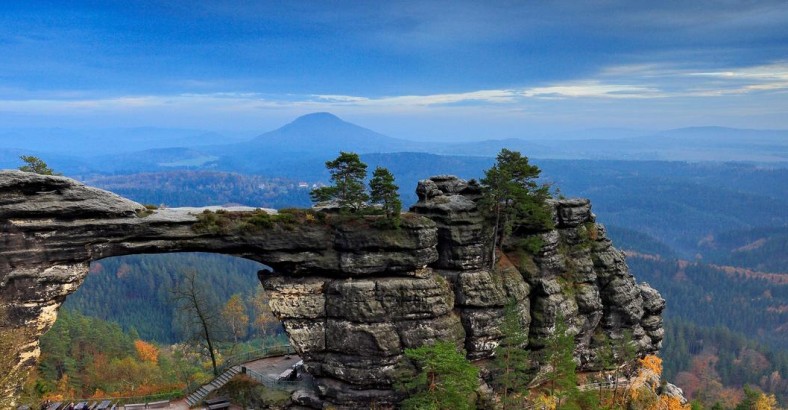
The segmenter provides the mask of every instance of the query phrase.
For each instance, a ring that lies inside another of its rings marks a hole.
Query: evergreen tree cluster
[[[369,195],[363,182],[367,175],[367,165],[361,161],[358,154],[350,152],[341,152],[336,159],[325,163],[331,175],[332,185],[314,189],[311,193],[312,202],[324,202],[335,201],[342,212],[359,213],[366,209],[368,203],[379,205],[386,218],[394,220],[398,219],[401,211],[402,205],[398,192],[399,187],[395,183],[394,177],[388,169],[381,167],[376,168],[369,183]]]

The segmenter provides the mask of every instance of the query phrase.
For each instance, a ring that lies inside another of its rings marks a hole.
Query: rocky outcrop
[[[645,284],[638,284],[628,270],[623,253],[613,248],[603,225],[597,223],[588,199],[549,200],[548,205],[552,211],[554,228],[515,232],[514,238],[503,246],[504,252],[493,271],[488,269],[490,256],[481,217],[476,206],[480,191],[477,185],[449,176],[439,176],[420,182],[417,191],[419,202],[410,210],[435,220],[438,230],[438,260],[435,264],[436,271],[452,283],[455,291],[455,307],[461,316],[466,335],[465,344],[469,357],[474,359],[490,357],[501,338],[499,328],[505,304],[511,300],[517,304],[521,322],[529,332],[529,349],[538,350],[544,347],[545,339],[553,334],[557,320],[564,320],[575,337],[576,344],[575,357],[582,368],[593,368],[599,364],[598,357],[601,349],[630,335],[641,354],[658,351],[663,335],[661,313],[666,304],[657,291]],[[514,244],[524,239],[537,244],[537,252],[525,251]]]
[[[205,226],[204,208],[176,208],[151,211],[134,202],[68,179],[11,171],[0,171],[0,226],[3,246],[0,250],[0,305],[8,314],[5,327],[27,330],[15,351],[17,370],[31,366],[37,357],[38,337],[54,323],[58,306],[81,284],[91,261],[116,255],[186,251],[225,253],[259,261],[274,269],[259,276],[269,296],[271,310],[277,315],[318,386],[317,394],[302,392],[298,403],[318,406],[327,403],[349,408],[395,402],[391,387],[393,375],[405,349],[438,340],[449,340],[465,347],[471,360],[491,357],[502,336],[499,328],[506,303],[515,302],[522,326],[529,331],[529,349],[539,350],[554,330],[557,318],[567,321],[578,343],[576,357],[583,367],[594,368],[599,350],[610,340],[619,340],[630,333],[642,353],[658,350],[663,333],[661,314],[665,301],[647,284],[638,285],[628,271],[622,253],[613,248],[602,225],[596,223],[587,199],[550,201],[555,228],[516,233],[537,246],[527,253],[508,243],[492,271],[483,219],[477,208],[480,186],[451,176],[438,176],[418,183],[419,202],[405,215],[400,229],[379,228],[373,220],[335,215],[268,221],[251,229]],[[210,216],[241,221],[261,213],[250,208],[232,208]],[[17,386],[12,383],[0,387],[0,394],[11,394]]]

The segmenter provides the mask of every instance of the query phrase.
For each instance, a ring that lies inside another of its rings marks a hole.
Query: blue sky
[[[269,130],[301,114],[322,110],[396,137],[441,140],[545,136],[554,132],[601,127],[656,129],[706,125],[788,129],[788,1],[621,0],[593,1],[258,1],[17,1],[0,2],[0,127],[50,126],[63,127],[154,126],[223,130]]]

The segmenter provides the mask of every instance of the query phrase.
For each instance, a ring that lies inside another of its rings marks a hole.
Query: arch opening
[[[35,375],[37,388],[48,398],[81,399],[109,397],[135,397],[139,399],[174,396],[179,388],[188,393],[213,380],[211,362],[199,323],[195,323],[194,309],[175,301],[175,291],[188,290],[186,283],[189,276],[199,286],[194,290],[206,317],[220,373],[235,365],[243,365],[260,377],[269,390],[290,391],[308,385],[297,380],[308,381],[309,376],[296,366],[300,359],[291,348],[281,323],[269,309],[267,296],[257,275],[271,274],[270,267],[243,258],[211,253],[170,253],[134,255],[105,258],[91,262],[87,276],[77,291],[67,297],[54,327],[41,338],[41,355]],[[279,376],[288,373],[287,383],[277,383]]]

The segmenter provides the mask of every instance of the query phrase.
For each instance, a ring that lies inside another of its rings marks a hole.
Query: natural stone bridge
[[[118,255],[191,251],[231,254],[263,263],[275,269],[260,275],[274,313],[279,317],[293,345],[319,383],[318,397],[300,396],[303,404],[319,405],[321,401],[351,407],[394,401],[391,388],[394,369],[405,349],[438,340],[452,340],[465,347],[470,359],[490,358],[501,337],[499,326],[507,300],[516,301],[523,328],[530,331],[529,349],[540,349],[560,313],[576,334],[576,357],[582,367],[594,367],[598,349],[609,338],[620,338],[623,330],[630,329],[641,353],[658,350],[663,333],[661,314],[665,301],[647,284],[638,285],[628,271],[622,253],[612,247],[601,224],[596,224],[588,200],[577,199],[552,201],[556,229],[530,233],[541,238],[543,245],[535,255],[503,255],[496,271],[489,270],[482,220],[476,207],[479,187],[454,177],[440,176],[419,183],[419,202],[404,216],[400,230],[380,228],[362,219],[317,218],[255,230],[195,230],[201,208],[158,209],[147,215],[142,205],[102,190],[88,187],[68,178],[0,170],[0,306],[6,311],[2,329],[21,335],[12,352],[17,356],[11,369],[0,369],[0,374],[9,374],[0,384],[0,395],[12,395],[20,385],[18,377],[36,363],[39,337],[54,324],[58,307],[83,281],[91,261]],[[251,207],[231,211],[254,212]]]

